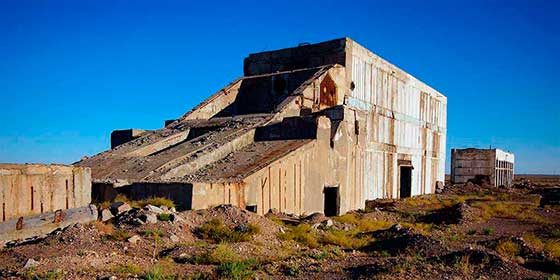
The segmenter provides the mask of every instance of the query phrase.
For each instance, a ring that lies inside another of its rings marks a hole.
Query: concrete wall
[[[91,173],[89,168],[76,167],[59,165],[45,165],[31,164],[27,165],[9,164],[0,164],[0,221],[5,221],[9,219],[55,211],[61,209],[67,209],[87,206],[91,201]]]
[[[111,148],[114,148],[120,145],[131,141],[139,137],[142,133],[146,132],[146,130],[136,129],[126,129],[122,130],[116,130],[111,133]]]
[[[353,88],[348,93],[346,104],[356,112],[357,122],[366,127],[364,148],[359,152],[358,159],[364,172],[362,176],[367,199],[390,198],[399,198],[400,180],[400,165],[410,165],[414,168],[412,172],[412,195],[433,193],[437,181],[444,182],[445,172],[446,115],[447,101],[445,96],[353,41],[349,40],[347,46],[349,61],[346,62],[347,82],[353,84]]]

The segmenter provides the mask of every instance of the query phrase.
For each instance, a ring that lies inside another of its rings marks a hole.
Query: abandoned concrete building
[[[451,149],[451,182],[457,184],[463,184],[470,180],[486,180],[487,182],[496,186],[502,186],[511,187],[514,177],[514,154],[498,149],[482,149],[469,148],[465,149]]]
[[[199,209],[220,204],[232,204],[262,214],[272,209],[295,214],[318,212],[333,216],[351,210],[364,208],[366,200],[405,197],[433,192],[437,181],[444,182],[447,101],[445,96],[348,38],[343,38],[315,44],[253,54],[244,59],[244,76],[237,79],[176,120],[166,123],[164,128],[152,131],[129,130],[113,133],[115,145],[112,149],[75,163],[92,169],[94,200],[111,199],[118,192],[134,198],[150,196],[165,196],[171,198],[183,209]]]

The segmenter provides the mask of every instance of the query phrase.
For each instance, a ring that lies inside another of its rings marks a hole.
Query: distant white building
[[[465,183],[469,180],[478,177],[482,179],[487,178],[489,182],[497,186],[511,186],[514,178],[514,154],[498,149],[482,149],[469,148],[465,149],[451,149],[451,181],[456,184]]]

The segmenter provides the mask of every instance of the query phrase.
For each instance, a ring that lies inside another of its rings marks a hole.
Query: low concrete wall
[[[19,164],[0,164],[0,223],[12,219],[73,208],[86,207],[91,201],[91,172],[89,168],[59,165]]]
[[[67,227],[77,223],[86,223],[97,220],[97,209],[93,204],[87,206],[36,215],[18,219],[11,219],[0,223],[0,246],[12,240],[22,240],[43,235],[48,234],[58,229]]]

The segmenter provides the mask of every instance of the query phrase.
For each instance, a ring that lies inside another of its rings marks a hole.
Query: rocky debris
[[[37,261],[32,258],[31,258],[27,260],[24,266],[24,269],[30,269],[36,267],[40,264],[39,261]]]
[[[116,202],[112,204],[111,204],[110,208],[113,215],[117,216],[132,209],[132,208],[129,204],[122,202]]]
[[[426,257],[438,254],[448,251],[441,240],[436,239],[432,237],[417,233],[412,229],[404,227],[397,223],[387,230],[380,230],[372,233],[376,240],[367,250],[386,251],[394,254],[409,253],[419,254]]]
[[[104,222],[105,222],[113,218],[114,218],[114,216],[111,212],[110,210],[105,208],[101,210],[99,216],[101,221]]]
[[[436,182],[435,192],[436,194],[440,194],[443,193],[444,187],[444,186],[443,182],[439,181]]]
[[[172,242],[176,243],[180,241],[179,237],[177,235],[173,234],[172,233],[169,237]]]
[[[156,214],[150,213],[144,213],[146,214],[142,214],[139,218],[142,222],[147,223],[154,224],[158,222],[158,219]]]
[[[323,213],[316,212],[302,218],[302,221],[309,224],[315,224],[320,223],[328,219]]]
[[[136,243],[142,239],[137,235],[134,235],[126,240],[128,241],[128,242],[132,244],[138,244]]]

